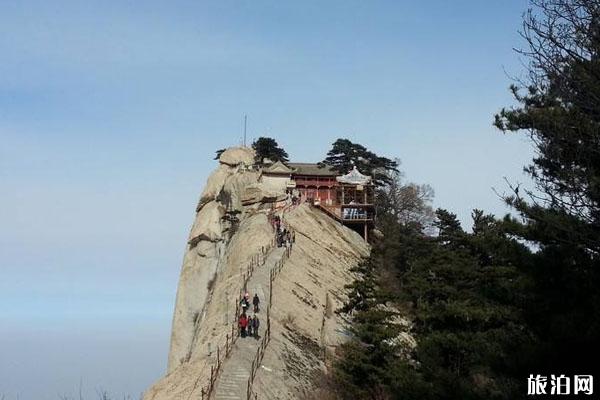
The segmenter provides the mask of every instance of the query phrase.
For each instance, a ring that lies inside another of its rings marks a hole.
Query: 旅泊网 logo
[[[528,395],[589,395],[593,394],[593,375],[574,375],[572,378],[563,374],[559,375],[551,374],[550,376],[546,376],[538,374],[536,375],[530,374],[528,381]]]

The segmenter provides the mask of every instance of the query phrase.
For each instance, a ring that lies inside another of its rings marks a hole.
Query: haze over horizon
[[[181,259],[196,202],[207,177],[216,164],[213,158],[216,149],[240,144],[243,114],[248,114],[248,141],[260,136],[274,137],[294,161],[321,161],[335,139],[345,137],[389,158],[400,157],[407,180],[433,186],[436,205],[457,213],[467,229],[471,210],[476,207],[500,216],[509,212],[492,188],[506,192],[505,176],[511,182],[528,182],[521,169],[532,157],[532,148],[523,138],[500,133],[492,127],[493,114],[511,102],[509,75],[519,76],[522,68],[512,48],[521,43],[517,30],[528,2],[518,0],[500,3],[431,1],[426,3],[337,1],[329,2],[156,2],[78,2],[11,1],[0,4],[0,178],[3,190],[0,199],[0,395],[22,400],[57,399],[59,394],[75,395],[82,381],[86,398],[95,398],[95,390],[101,387],[118,396],[139,394],[165,371],[172,312]]]

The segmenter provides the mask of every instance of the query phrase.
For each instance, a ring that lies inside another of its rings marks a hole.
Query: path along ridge
[[[260,322],[259,339],[252,337],[238,337],[231,351],[231,355],[224,361],[222,369],[216,381],[214,400],[245,400],[247,396],[247,387],[254,358],[266,328],[267,318],[266,312],[270,294],[270,271],[276,267],[278,262],[284,257],[285,247],[276,247],[269,253],[264,265],[256,267],[247,284],[247,291],[252,299],[254,293],[258,293],[261,303],[261,307],[258,315]]]

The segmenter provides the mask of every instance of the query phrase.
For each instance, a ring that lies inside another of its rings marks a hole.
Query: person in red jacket
[[[246,337],[246,331],[248,324],[248,319],[245,313],[242,313],[239,318],[238,323],[239,328],[240,330],[240,334],[242,338]]]

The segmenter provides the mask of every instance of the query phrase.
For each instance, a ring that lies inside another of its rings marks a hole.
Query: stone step
[[[261,341],[250,337],[245,338],[238,338],[235,344],[230,357],[226,360],[222,370],[216,383],[215,400],[245,400],[248,380],[250,375],[251,364]],[[269,293],[269,278],[270,270],[274,268],[283,255],[284,248],[275,248],[268,256],[264,266],[256,269],[253,274],[248,283],[248,288],[251,295],[257,293],[261,301],[261,308],[265,310]],[[262,317],[266,318],[266,311],[258,313]],[[261,328],[267,322],[261,317]]]

